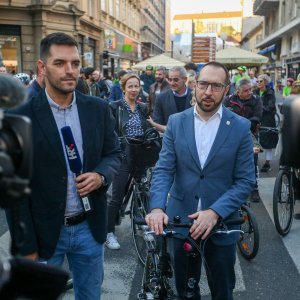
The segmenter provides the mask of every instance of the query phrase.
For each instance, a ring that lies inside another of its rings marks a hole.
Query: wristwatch
[[[101,173],[100,175],[102,183],[102,186],[105,186],[103,187],[107,186],[107,182],[105,178]]]

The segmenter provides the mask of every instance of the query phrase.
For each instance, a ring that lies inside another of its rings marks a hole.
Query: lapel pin
[[[230,125],[230,121],[226,121],[226,125]]]

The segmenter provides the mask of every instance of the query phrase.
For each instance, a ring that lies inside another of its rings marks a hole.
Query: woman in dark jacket
[[[275,94],[273,89],[269,87],[270,78],[266,74],[258,75],[257,85],[258,89],[254,92],[261,97],[263,104],[263,113],[261,121],[261,127],[276,127],[275,117],[276,109],[276,101]],[[270,169],[270,162],[273,158],[273,154],[272,149],[276,148],[278,140],[278,134],[270,131],[266,131],[262,130],[259,135],[259,141],[265,152],[266,158],[265,162],[260,172],[268,172]]]
[[[142,138],[146,130],[151,125],[147,122],[148,110],[146,103],[137,102],[137,98],[140,90],[140,80],[138,76],[132,73],[127,73],[120,81],[120,82],[124,95],[123,99],[110,102],[110,107],[113,115],[116,121],[116,127],[115,129],[119,137]],[[124,197],[126,192],[126,187],[130,172],[126,156],[124,151],[122,163],[118,173],[115,177],[112,184],[112,195],[108,202],[108,231],[106,245],[108,248],[113,250],[120,249],[120,246],[114,233],[115,231],[116,220]],[[121,141],[121,148],[125,150],[125,148]]]

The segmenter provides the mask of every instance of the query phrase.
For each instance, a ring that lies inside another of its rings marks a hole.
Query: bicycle
[[[286,166],[280,166],[280,168],[276,178],[273,193],[273,214],[275,227],[278,233],[283,236],[286,236],[289,232],[291,228],[293,220],[294,209],[295,201],[299,196],[300,174],[300,169],[295,168]]]
[[[153,236],[147,234],[148,230],[148,226],[140,226],[135,223],[135,218],[144,218],[148,211],[148,206],[150,186],[152,175],[152,168],[158,159],[158,156],[161,145],[161,138],[158,132],[153,130],[145,134],[146,138],[142,141],[134,139],[125,138],[126,146],[127,148],[126,153],[131,170],[126,189],[126,193],[119,211],[119,219],[118,224],[121,224],[121,218],[129,214],[131,219],[132,236],[135,249],[139,259],[142,265],[145,265],[147,249],[155,247],[155,240]],[[129,210],[126,209],[131,198],[131,201]],[[156,147],[156,150],[152,151],[151,147]],[[142,153],[139,146],[143,146]]]
[[[167,239],[179,234],[175,229],[177,227],[190,228],[193,222],[187,223],[180,223],[180,217],[175,217],[173,222],[169,222],[168,226],[164,229],[162,236],[160,249],[157,247],[149,249],[148,250],[145,267],[143,272],[142,287],[140,293],[138,293],[137,298],[141,300],[152,299],[169,300],[174,298],[174,292],[170,280],[172,278],[173,274],[170,256],[167,250]],[[194,289],[196,282],[194,275],[189,272],[192,265],[192,261],[195,255],[202,255],[204,250],[206,240],[202,242],[201,241],[199,246],[192,238],[188,236],[184,245],[184,248],[189,256],[190,260],[188,264],[188,271],[189,277],[186,281],[186,292],[185,299],[193,299],[194,295]],[[245,234],[241,229],[228,230],[228,225],[239,225],[245,222],[243,217],[236,219],[221,221],[217,224],[210,234],[208,238],[215,234],[229,234],[236,233]],[[144,219],[136,219],[136,223],[142,226],[146,224]],[[147,234],[154,234],[150,230]]]
[[[237,244],[239,250],[242,256],[248,260],[251,260],[256,257],[259,247],[259,233],[258,224],[256,219],[254,213],[250,207],[249,203],[242,205],[239,211],[240,217],[245,221],[241,225],[241,229],[244,233],[240,235],[240,238]]]

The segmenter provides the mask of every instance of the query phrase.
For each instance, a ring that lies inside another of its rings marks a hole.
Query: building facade
[[[146,59],[148,58],[165,52],[166,19],[166,13],[168,16],[168,12],[165,11],[170,9],[168,6],[169,2],[165,0],[142,0],[141,19],[141,33],[142,55],[142,59]]]
[[[97,1],[91,0],[0,0],[0,65],[4,64],[10,72],[28,72],[36,69],[36,62],[39,57],[39,44],[41,39],[52,32],[62,31],[74,37],[78,42],[82,66],[99,68],[107,75],[113,76],[120,69],[127,69],[142,59],[142,48],[150,49],[150,54],[165,52],[165,1],[127,0],[101,0]]]
[[[262,41],[256,44],[256,48],[260,49],[259,53],[269,57],[269,63],[265,66],[265,70],[269,72],[275,81],[281,80],[283,78],[291,77],[295,78],[300,72],[300,0],[255,0],[253,9],[255,14],[265,16],[264,24],[263,37]]]

